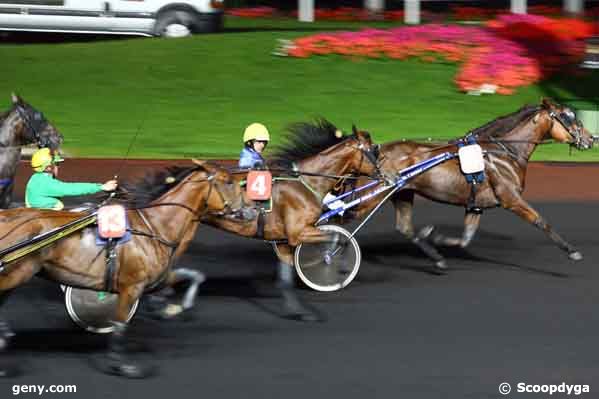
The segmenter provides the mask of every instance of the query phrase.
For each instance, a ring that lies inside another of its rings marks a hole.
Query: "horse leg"
[[[434,246],[429,243],[426,239],[433,227],[426,227],[417,234],[414,233],[414,228],[412,219],[413,211],[414,192],[410,190],[403,190],[391,199],[394,206],[395,214],[395,229],[414,244],[433,261],[437,272],[442,272],[447,269],[447,265],[445,259],[437,250]]]
[[[522,198],[516,195],[512,195],[506,200],[500,197],[502,207],[511,211],[534,226],[543,231],[559,248],[568,253],[569,258],[576,261],[580,260],[583,258],[582,254],[560,236],[535,209]]]
[[[319,317],[313,312],[308,309],[301,301],[297,295],[294,288],[295,276],[295,271],[293,266],[293,249],[288,245],[278,244],[276,248],[276,253],[279,259],[277,274],[277,286],[281,293],[283,300],[283,317],[296,320],[305,321],[318,321]]]
[[[169,273],[166,279],[166,286],[172,287],[183,282],[188,282],[188,285],[182,297],[181,302],[176,304],[170,303],[164,307],[159,311],[159,315],[161,318],[168,319],[172,318],[193,307],[195,303],[195,300],[199,287],[206,279],[205,275],[198,271],[186,268],[179,268],[170,272]]]
[[[140,366],[128,359],[126,352],[127,334],[127,320],[129,312],[134,303],[140,298],[143,292],[144,285],[140,283],[134,285],[128,286],[120,290],[118,297],[118,302],[115,317],[113,320],[114,330],[109,337],[108,348],[108,361],[107,372],[112,374],[129,378],[144,378],[148,373]]]
[[[4,353],[8,348],[11,340],[15,334],[10,328],[9,324],[4,319],[0,318],[0,353]],[[14,365],[10,365],[3,362],[0,365],[0,378],[13,376],[18,373],[17,369]],[[0,307],[4,304],[9,295],[10,291],[2,291],[0,294]]]
[[[39,267],[30,262],[24,262],[8,266],[12,269],[5,274],[0,274],[0,308],[3,306],[12,290],[18,286],[26,282],[39,271]],[[11,340],[15,334],[10,328],[9,324],[2,318],[0,318],[0,353],[5,352],[8,348]],[[12,365],[4,364],[0,364],[0,378],[13,376],[18,373],[18,369]]]
[[[433,243],[438,246],[458,246],[462,248],[466,248],[470,244],[476,233],[480,224],[481,212],[466,211],[464,219],[464,228],[462,237],[451,237],[436,233],[431,238]]]

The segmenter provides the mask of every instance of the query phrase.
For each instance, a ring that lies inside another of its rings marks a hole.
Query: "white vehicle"
[[[22,31],[121,34],[152,36],[177,37],[187,36],[193,33],[218,31],[222,28],[223,20],[224,0],[0,0],[0,31]]]

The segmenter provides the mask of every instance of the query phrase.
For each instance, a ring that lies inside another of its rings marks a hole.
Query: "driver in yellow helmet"
[[[265,161],[261,154],[270,140],[268,129],[262,123],[252,123],[245,129],[243,137],[244,147],[241,152],[239,162],[238,164],[239,168],[250,168],[259,167],[265,164]]]
[[[27,207],[59,210],[63,209],[64,205],[60,199],[65,196],[76,196],[93,194],[103,191],[114,191],[117,186],[116,180],[109,180],[103,184],[93,183],[76,183],[64,182],[57,179],[58,173],[58,163],[63,161],[59,154],[52,153],[51,149],[45,148],[41,148],[33,154],[31,161],[31,165],[35,172],[27,182],[25,199]]]

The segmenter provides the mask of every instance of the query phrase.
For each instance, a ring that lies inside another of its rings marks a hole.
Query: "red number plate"
[[[252,200],[266,200],[270,199],[271,195],[272,183],[272,174],[268,171],[250,171],[247,176],[247,184],[246,189],[248,198]]]

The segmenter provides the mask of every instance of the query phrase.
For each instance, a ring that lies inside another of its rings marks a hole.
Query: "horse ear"
[[[205,160],[200,160],[193,158],[192,161],[195,165],[204,169],[206,169],[205,168],[207,161]]]
[[[541,103],[542,101],[542,106],[547,109],[554,107],[554,103],[553,102],[550,98],[544,97],[543,96]]]
[[[358,131],[355,125],[356,124],[352,124],[352,133],[355,135],[357,135]]]
[[[207,173],[213,173],[215,169],[213,165],[212,167],[209,162],[206,160],[204,160],[192,159],[192,161],[198,168],[198,169],[203,171]]]
[[[13,104],[17,104],[22,101],[21,100],[19,96],[13,92],[12,94],[11,92],[11,100]]]

